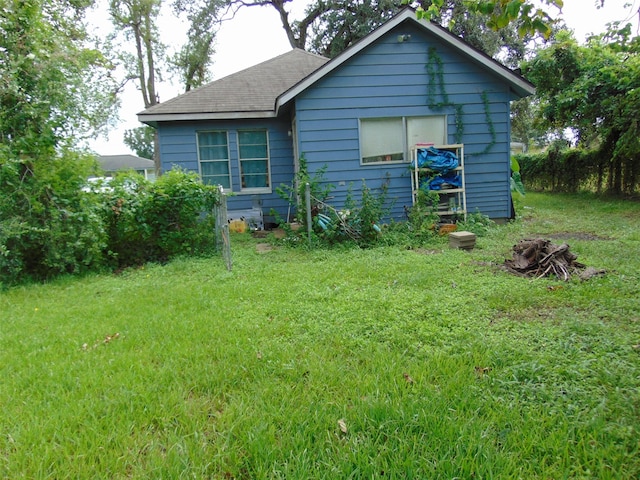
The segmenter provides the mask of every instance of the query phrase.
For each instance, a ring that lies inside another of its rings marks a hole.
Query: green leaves
[[[618,193],[631,193],[637,188],[640,151],[634,139],[640,135],[636,113],[640,106],[633,92],[640,87],[640,63],[638,46],[624,37],[617,37],[621,43],[611,43],[611,32],[591,38],[586,46],[579,45],[567,32],[559,32],[555,42],[539,52],[525,67],[525,74],[536,86],[539,100],[538,121],[545,124],[548,128],[561,130],[572,129],[580,146],[601,149],[603,157],[601,174],[610,169],[608,189]]]
[[[38,155],[63,143],[71,144],[79,137],[92,134],[106,123],[115,106],[115,98],[109,93],[114,85],[109,76],[110,66],[101,52],[87,44],[87,35],[79,18],[85,6],[45,0],[29,2],[14,2],[7,4],[0,19],[0,44],[4,47],[0,53],[0,129],[3,133],[2,142],[10,146],[14,152],[31,155]]]

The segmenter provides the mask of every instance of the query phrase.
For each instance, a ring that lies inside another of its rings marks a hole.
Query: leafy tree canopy
[[[72,144],[75,140],[92,135],[114,115],[116,104],[115,94],[116,87],[111,75],[112,64],[91,41],[84,28],[83,17],[88,1],[27,0],[19,2],[3,1],[0,19],[0,123],[1,141],[15,153],[32,154],[56,148],[63,143]]]
[[[495,30],[501,29],[514,22],[518,24],[518,30],[521,36],[530,33],[539,33],[548,38],[552,31],[551,26],[553,22],[552,18],[544,7],[554,6],[561,10],[564,0],[542,0],[535,2],[531,0],[464,0],[464,6],[471,12],[483,14],[486,18],[486,25]],[[428,2],[428,6],[420,5],[417,10],[417,17],[431,19],[439,15],[446,0],[433,0]],[[404,4],[409,4],[411,0],[402,0]]]
[[[560,131],[571,129],[578,144],[591,148],[599,148],[612,162],[609,189],[615,193],[632,192],[640,174],[640,127],[637,116],[640,106],[640,37],[631,36],[631,29],[629,24],[622,28],[615,28],[604,34],[591,37],[585,45],[580,45],[568,31],[558,34],[556,40],[538,52],[536,56],[524,66],[524,73],[537,87],[537,122],[548,129]]]
[[[154,158],[154,145],[155,129],[145,125],[140,127],[125,131],[124,136],[124,143],[130,148],[139,156],[143,158],[152,159]]]

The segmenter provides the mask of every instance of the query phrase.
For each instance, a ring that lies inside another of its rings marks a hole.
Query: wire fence
[[[227,207],[227,197],[222,187],[219,187],[219,201],[215,208],[214,206],[215,223],[216,248],[221,253],[228,271],[232,271],[232,260],[230,240]]]

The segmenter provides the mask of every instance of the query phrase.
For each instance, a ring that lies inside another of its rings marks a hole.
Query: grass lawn
[[[471,252],[449,249],[444,238],[419,251],[398,247],[304,251],[281,248],[259,254],[250,235],[232,237],[234,269],[228,273],[221,258],[178,260],[164,266],[151,265],[121,274],[62,279],[49,284],[20,287],[0,292],[0,477],[8,479],[119,478],[303,479],[442,478],[603,479],[640,477],[640,204],[581,196],[529,194],[519,204],[520,221],[492,229]],[[586,281],[530,280],[505,273],[500,267],[517,241],[534,235],[568,243],[582,264],[608,270],[606,275]]]

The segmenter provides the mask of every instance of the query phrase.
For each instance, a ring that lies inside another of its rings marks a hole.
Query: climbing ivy
[[[463,114],[464,114],[462,105],[459,104],[454,106],[456,111],[455,118],[456,129],[455,142],[458,143],[462,143],[462,140],[464,131],[464,127]]]
[[[430,47],[428,53],[428,63],[426,64],[427,72],[429,80],[427,97],[430,108],[441,108],[445,106],[451,106],[445,87],[444,80],[444,72],[442,60],[434,47]],[[436,103],[437,89],[442,97],[442,102]]]
[[[490,109],[488,94],[485,90],[481,94],[481,96],[483,103],[485,118],[491,138],[491,142],[486,146],[482,153],[488,153],[496,142],[496,133],[495,128],[492,121]]]
[[[428,106],[432,109],[440,109],[446,107],[454,107],[455,111],[455,120],[456,130],[455,139],[456,143],[462,143],[464,131],[464,117],[463,105],[450,102],[448,94],[445,87],[443,63],[435,47],[430,47],[428,51],[428,61],[426,65],[428,78],[427,95],[427,100]],[[482,152],[483,154],[489,152],[496,142],[496,131],[491,118],[489,100],[487,92],[483,90],[481,97],[484,107],[485,118],[491,138],[491,140]],[[437,96],[441,96],[441,101],[437,101]]]

